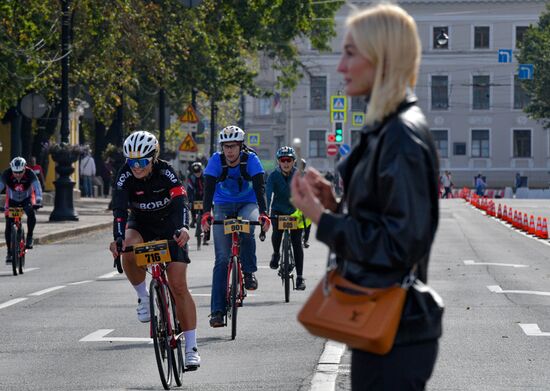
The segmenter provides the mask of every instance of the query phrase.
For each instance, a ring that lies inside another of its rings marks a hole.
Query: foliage
[[[72,162],[78,160],[81,155],[87,150],[87,146],[76,145],[72,145],[65,143],[58,144],[51,144],[48,149],[48,151],[51,155],[53,160],[57,162],[65,160]]]
[[[531,116],[531,117],[540,121],[545,128],[550,128],[550,32],[550,3],[546,5],[546,11],[540,16],[538,25],[531,25],[525,34],[520,47],[520,51],[517,57],[518,62],[524,64],[534,64],[534,80],[522,80],[522,87],[527,91],[531,98],[529,105],[523,110]]]

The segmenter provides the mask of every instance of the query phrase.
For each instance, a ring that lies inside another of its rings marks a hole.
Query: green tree
[[[533,64],[534,68],[534,80],[522,80],[522,87],[527,91],[530,96],[530,102],[524,110],[532,118],[540,121],[545,128],[550,128],[550,3],[546,5],[546,11],[541,14],[537,25],[531,25],[525,33],[522,42],[519,42],[520,50],[517,59],[519,63],[526,64]]]

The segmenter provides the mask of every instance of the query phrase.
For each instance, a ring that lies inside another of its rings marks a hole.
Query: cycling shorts
[[[156,240],[161,240],[165,239],[169,240],[173,240],[173,235],[176,229],[172,222],[167,218],[162,218],[155,222],[136,220],[134,216],[130,213],[127,223],[126,229],[134,229],[139,233],[145,242]],[[178,246],[175,242],[169,242],[169,248],[172,261],[177,262],[190,263],[190,260],[188,252],[188,245],[186,244],[183,248]]]

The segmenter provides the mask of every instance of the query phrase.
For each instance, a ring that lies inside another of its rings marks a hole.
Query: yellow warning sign
[[[184,152],[198,152],[198,148],[197,144],[193,138],[190,134],[187,134],[186,136],[180,145],[178,149],[179,151]]]
[[[180,122],[185,123],[198,123],[199,119],[192,105],[188,105],[188,106],[185,111],[179,118]]]

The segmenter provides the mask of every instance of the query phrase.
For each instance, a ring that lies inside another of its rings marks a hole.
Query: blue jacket
[[[291,193],[290,188],[290,182],[296,170],[294,166],[289,176],[285,176],[282,172],[279,167],[270,174],[267,180],[266,190],[267,200],[267,211],[273,210],[283,214],[292,214],[296,209],[290,202]],[[271,199],[273,194],[273,200]]]

